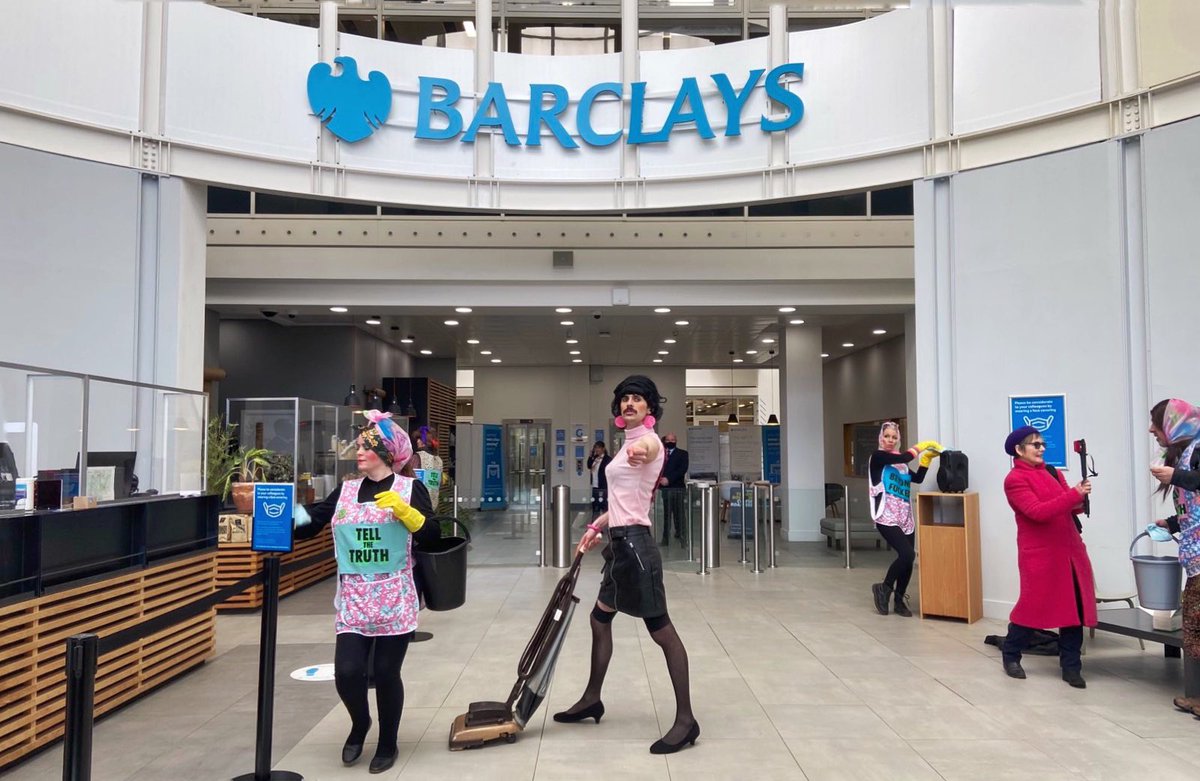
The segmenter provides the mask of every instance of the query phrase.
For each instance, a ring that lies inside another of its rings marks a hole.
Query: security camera
[[[599,320],[602,316],[600,312],[601,311],[593,311],[592,314],[593,319]]]
[[[269,310],[261,310],[261,314],[265,317],[270,318],[274,318],[278,313],[277,311]]]

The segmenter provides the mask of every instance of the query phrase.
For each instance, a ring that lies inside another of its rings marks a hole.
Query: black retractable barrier
[[[82,633],[68,637],[65,661],[67,683],[64,746],[63,781],[91,781],[95,681],[98,657],[213,609],[217,605],[259,583],[265,585],[260,640],[259,680],[255,773],[239,776],[234,781],[302,781],[302,775],[288,771],[270,770],[272,741],[275,658],[280,575],[311,566],[327,559],[327,554],[319,554],[281,567],[279,557],[265,558],[263,571],[247,577],[174,610],[103,638],[91,633]]]

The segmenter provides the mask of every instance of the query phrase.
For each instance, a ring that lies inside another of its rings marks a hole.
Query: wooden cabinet
[[[920,610],[922,617],[957,618],[972,624],[983,616],[978,493],[972,492],[957,494],[934,492],[921,492],[917,497],[915,518],[918,557]]]

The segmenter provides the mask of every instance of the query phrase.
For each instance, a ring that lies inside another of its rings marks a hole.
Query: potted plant
[[[264,471],[266,482],[275,483],[292,483],[295,479],[295,471],[292,455],[273,451],[269,451],[266,456],[268,464]]]
[[[261,448],[242,448],[235,454],[235,475],[237,479],[232,483],[232,492],[235,508],[239,514],[249,514],[253,513],[254,491],[254,482],[265,482],[266,472],[270,465],[269,456],[271,451]]]
[[[228,498],[232,479],[237,469],[236,456],[236,424],[226,424],[221,417],[213,417],[208,420],[206,463],[206,486],[209,493],[219,495],[223,504]]]

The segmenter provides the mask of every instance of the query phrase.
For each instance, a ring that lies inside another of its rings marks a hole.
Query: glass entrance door
[[[509,468],[509,508],[530,510],[539,508],[547,477],[547,443],[549,439],[550,421],[535,420],[531,421],[505,421],[506,462]]]

